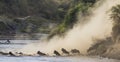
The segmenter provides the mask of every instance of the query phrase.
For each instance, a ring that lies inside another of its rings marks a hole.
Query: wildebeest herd
[[[53,53],[55,56],[59,56],[66,55],[66,56],[71,55],[77,55],[75,54],[79,55],[80,53],[80,51],[76,49],[72,49],[71,51],[67,51],[67,50],[63,48],[61,49],[62,53],[61,54],[56,50],[53,51]],[[10,51],[11,52],[6,53],[4,52],[0,52],[0,55],[4,55],[15,56],[33,56],[35,55],[30,55],[24,54],[21,52],[17,53],[19,52],[16,52],[14,53]],[[40,51],[37,51],[36,54],[40,56],[49,56],[49,55]]]
[[[70,55],[73,54],[71,55],[78,54],[79,56],[80,52],[80,51],[76,49],[72,49],[70,52],[63,48],[61,50],[63,54],[68,55]],[[58,51],[54,50],[54,54],[57,56],[62,56]]]

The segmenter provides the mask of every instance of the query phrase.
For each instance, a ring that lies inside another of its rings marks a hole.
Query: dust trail
[[[95,39],[103,39],[107,37],[111,36],[112,28],[113,27],[112,22],[110,19],[109,13],[110,15],[110,9],[114,6],[120,3],[120,0],[100,0],[105,2],[102,3],[102,4],[93,10],[91,11],[93,11],[93,15],[91,15],[91,16],[88,21],[90,21],[82,26],[79,24],[75,25],[74,28],[67,32],[65,37],[63,38],[61,38],[57,36],[52,39],[48,42],[42,42],[35,44],[33,44],[29,45],[22,49],[23,52],[30,53],[34,53],[39,50],[41,50],[43,52],[47,53],[52,54],[54,50],[59,50],[57,51],[61,52],[60,49],[63,48],[68,49],[66,50],[75,49],[73,48],[79,49],[81,53],[86,54],[87,49],[95,42],[97,42],[92,40]],[[81,21],[80,19],[79,21]]]

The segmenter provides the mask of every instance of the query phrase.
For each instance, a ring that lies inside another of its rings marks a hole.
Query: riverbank
[[[103,40],[100,40],[96,43],[93,45],[91,45],[93,46],[88,49],[88,55],[95,56],[99,56],[109,58],[116,59],[120,60],[120,51],[119,46],[120,48],[120,43],[119,42],[117,43],[113,42],[111,38],[110,37]]]

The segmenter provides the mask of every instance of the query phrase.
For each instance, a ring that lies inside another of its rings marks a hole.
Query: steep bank
[[[99,55],[103,57],[113,58],[116,59],[120,59],[120,52],[119,54],[120,51],[119,46],[120,48],[119,44],[120,46],[119,40],[120,42],[120,36],[119,38],[120,34],[119,36],[120,30],[119,26],[120,28],[120,23],[119,25],[120,21],[119,23],[120,18],[119,14],[120,16],[120,4],[119,6],[120,1],[115,0],[117,1],[116,2],[115,6],[114,6],[109,10],[111,11],[110,18],[111,16],[110,20],[114,21],[113,22],[112,32],[110,37],[102,40],[97,40],[100,42],[95,43],[90,49],[89,47],[88,53],[91,55]],[[112,2],[111,2],[112,4],[114,3]],[[115,1],[114,2],[115,4]]]

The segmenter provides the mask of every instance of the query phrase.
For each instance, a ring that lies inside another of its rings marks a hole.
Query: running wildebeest
[[[69,53],[66,49],[62,48],[61,51],[65,54],[69,54]]]
[[[39,51],[36,53],[43,56],[46,55],[46,54]]]
[[[24,55],[22,54],[24,53],[20,52],[17,54]]]
[[[9,55],[12,56],[17,56],[11,52],[9,52]]]
[[[55,50],[54,49],[54,54],[58,56],[61,56],[59,52]]]
[[[2,55],[9,55],[9,53],[1,52],[0,53]]]
[[[76,53],[80,54],[80,51],[76,49],[72,49],[71,51],[73,54]]]
[[[17,52],[15,53],[19,56],[23,56],[24,54],[21,52]]]

